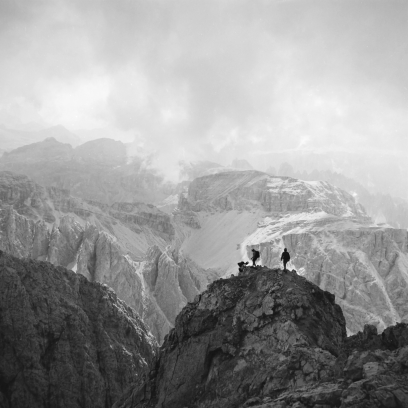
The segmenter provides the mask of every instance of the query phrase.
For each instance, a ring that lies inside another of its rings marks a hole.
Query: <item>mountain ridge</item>
[[[199,178],[190,184],[188,191],[180,194],[178,208],[171,214],[162,212],[151,204],[131,203],[109,204],[72,197],[68,191],[54,188],[42,189],[20,176],[10,176],[12,181],[0,183],[0,197],[2,204],[0,246],[16,255],[49,260],[107,284],[141,314],[160,342],[173,324],[176,314],[214,279],[235,273],[237,262],[250,259],[252,248],[260,250],[262,264],[272,268],[277,267],[283,247],[287,247],[292,256],[291,267],[315,283],[335,294],[345,313],[349,333],[356,333],[367,324],[374,324],[380,330],[399,321],[408,321],[408,311],[405,300],[408,295],[408,239],[406,231],[374,225],[352,196],[323,182],[305,182],[290,178],[273,177],[257,171],[223,173]],[[166,298],[166,286],[171,296]]]
[[[272,270],[260,267],[254,268],[244,267],[238,275],[213,282],[208,289],[185,307],[176,319],[176,324],[163,343],[156,365],[145,378],[144,384],[127,392],[114,404],[114,408],[174,408],[178,407],[209,408],[257,407],[261,408],[350,407],[406,407],[408,403],[407,375],[408,371],[408,324],[401,324],[387,329],[382,336],[378,336],[374,326],[366,326],[363,333],[346,338],[345,320],[340,307],[335,302],[335,296],[319,288],[293,271]]]
[[[136,203],[118,203],[111,205],[90,201],[86,201],[70,196],[68,191],[51,187],[45,188],[35,183],[25,176],[6,172],[0,172],[0,248],[15,256],[48,261],[55,265],[61,265],[85,276],[91,281],[97,281],[108,285],[114,289],[121,299],[136,310],[160,342],[174,323],[175,316],[188,300],[192,300],[197,293],[206,287],[213,274],[209,272],[207,277],[202,268],[178,252],[172,245],[176,235],[176,231],[169,215],[150,204]],[[172,296],[166,296],[166,289]]]
[[[109,408],[127,387],[140,381],[142,375],[153,362],[157,351],[156,341],[136,312],[119,299],[113,291],[105,285],[89,281],[83,276],[45,262],[18,259],[0,250],[0,406],[7,408],[23,407],[40,408],[51,406],[78,408],[86,406]]]
[[[357,204],[351,195],[324,182],[306,182],[292,178],[271,176],[256,171],[228,172],[198,178],[190,184],[187,193],[181,194],[175,217],[189,226],[189,232],[181,246],[181,250],[188,254],[194,261],[205,268],[222,267],[226,277],[234,272],[234,265],[242,260],[250,260],[252,248],[260,250],[262,264],[271,268],[279,267],[281,251],[286,246],[291,254],[291,267],[315,283],[321,284],[323,289],[335,293],[345,312],[349,330],[352,334],[363,329],[365,324],[374,324],[380,330],[399,321],[408,321],[408,312],[404,300],[408,295],[408,235],[407,230],[376,226],[367,215],[361,205]]]

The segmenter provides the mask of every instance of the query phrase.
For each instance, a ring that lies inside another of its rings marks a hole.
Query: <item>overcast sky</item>
[[[378,0],[268,0],[188,0],[184,1],[66,0],[0,0],[0,109],[22,109],[24,121],[42,121],[50,125],[62,124],[70,130],[110,127],[135,137],[135,144],[177,158],[206,158],[226,163],[237,157],[246,157],[253,163],[269,151],[290,148],[364,148],[408,152],[408,1]]]

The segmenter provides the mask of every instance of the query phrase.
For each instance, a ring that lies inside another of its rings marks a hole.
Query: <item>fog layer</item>
[[[135,150],[156,152],[157,161],[165,167],[181,159],[212,160],[228,165],[234,158],[246,158],[251,164],[266,169],[279,150],[338,150],[406,155],[408,148],[408,3],[404,1],[307,0],[267,1],[74,1],[0,0],[0,123],[8,125],[17,121],[43,126],[62,125],[74,132],[108,129],[112,136],[125,141],[134,140]]]

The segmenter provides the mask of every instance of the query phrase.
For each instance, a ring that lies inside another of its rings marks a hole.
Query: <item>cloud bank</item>
[[[0,0],[0,107],[6,108],[17,102],[27,107],[50,125],[61,124],[72,130],[110,126],[135,138],[134,147],[156,152],[163,165],[183,158],[206,159],[228,164],[236,157],[244,157],[267,168],[268,152],[289,149],[373,149],[400,153],[408,151],[408,3],[404,1],[350,0],[218,1],[60,0]]]

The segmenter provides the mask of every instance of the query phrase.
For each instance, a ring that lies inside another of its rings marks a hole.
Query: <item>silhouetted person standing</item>
[[[284,252],[283,250],[281,257],[281,261],[283,261],[284,270],[286,270],[286,265],[290,260],[290,255],[288,251],[287,253],[287,248],[284,248]]]
[[[251,258],[253,262],[253,266],[256,266],[256,261],[260,258],[260,254],[258,250],[252,249],[253,254],[252,258]]]

